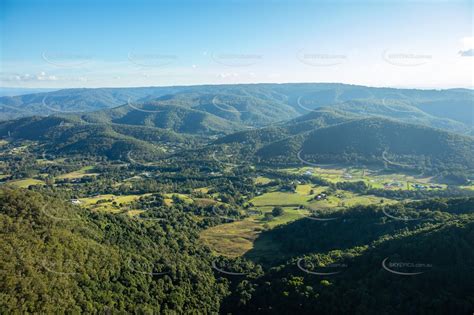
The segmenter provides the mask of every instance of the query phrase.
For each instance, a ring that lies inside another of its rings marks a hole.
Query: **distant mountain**
[[[335,110],[328,108],[318,108],[308,114],[299,117],[288,121],[272,125],[271,126],[258,129],[246,130],[225,136],[215,141],[215,144],[227,144],[236,143],[251,144],[255,149],[279,140],[285,139],[289,137],[294,136],[320,128],[326,127],[358,118],[358,116],[345,112]]]
[[[113,123],[126,125],[145,126],[172,130],[179,133],[198,134],[220,134],[233,132],[243,128],[240,124],[234,122],[204,111],[167,102],[159,101],[151,101],[143,103],[129,104],[112,109],[83,114],[67,115],[88,123],[102,123],[108,124]]]
[[[443,114],[440,110],[439,117],[428,113],[422,110],[417,106],[411,105],[403,101],[385,100],[353,100],[331,106],[331,108],[359,115],[362,117],[379,117],[395,119],[405,122],[417,124],[422,124],[428,126],[447,130],[465,134],[472,130],[472,125],[468,125],[465,121],[461,120],[460,121],[448,118],[444,118]]]
[[[0,97],[0,114],[1,120],[7,120],[17,118],[37,115],[42,116],[61,113],[86,112],[115,107],[124,104],[129,100],[135,101],[146,96],[153,95],[157,97],[165,94],[175,92],[175,88],[145,88],[127,88],[71,89],[67,89],[44,93],[39,93],[15,96],[11,97]]]
[[[1,121],[26,116],[78,112],[89,112],[116,107],[131,103],[137,105],[155,103],[168,106],[173,105],[208,113],[239,125],[259,127],[294,118],[322,107],[333,107],[354,113],[374,115],[401,120],[408,122],[419,123],[460,133],[472,133],[474,102],[474,91],[466,89],[428,90],[379,88],[332,83],[304,83],[299,84],[253,84],[158,87],[127,88],[71,89],[10,97],[0,97],[0,107]]]
[[[387,163],[395,166],[418,167],[426,166],[433,167],[470,169],[474,168],[474,138],[418,125],[408,124],[380,118],[369,118],[353,120],[309,132],[305,132],[274,142],[263,147],[257,152],[257,156],[265,160],[295,161],[300,158],[311,163],[350,163],[361,162],[369,164]]]
[[[116,158],[131,148],[141,151],[152,151],[154,145],[165,142],[169,145],[195,143],[197,138],[217,139],[214,144],[238,144],[246,147],[246,154],[255,153],[259,161],[298,162],[298,151],[302,152],[304,158],[321,163],[383,163],[399,167],[415,165],[432,169],[436,167],[464,169],[473,166],[473,144],[471,119],[473,91],[465,89],[447,90],[410,90],[378,88],[339,84],[247,84],[239,85],[126,88],[120,89],[75,89],[0,98],[0,111],[9,115],[39,112],[49,117],[33,117],[0,123],[0,136],[16,139],[35,139],[59,152],[70,153],[98,154]]]
[[[16,96],[29,94],[42,93],[50,92],[59,90],[60,89],[48,88],[18,88],[4,87],[0,87],[0,97],[7,96]]]

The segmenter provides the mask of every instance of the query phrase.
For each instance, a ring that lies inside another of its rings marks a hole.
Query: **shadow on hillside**
[[[254,242],[254,247],[244,255],[245,258],[268,267],[281,263],[292,257],[305,255],[311,253],[323,253],[337,249],[343,250],[357,246],[362,246],[380,238],[381,236],[394,233],[398,230],[407,228],[412,229],[424,223],[420,221],[407,221],[387,220],[382,213],[371,210],[372,211],[353,211],[345,214],[331,221],[317,221],[310,218],[306,218],[299,220],[262,232]]]
[[[432,309],[441,314],[448,313],[467,314],[472,308],[474,301],[470,289],[474,280],[473,263],[474,223],[474,222],[448,222],[435,226],[425,226],[422,230],[412,231],[399,231],[396,238],[388,238],[365,249],[361,248],[351,250],[346,246],[346,253],[359,253],[340,260],[336,259],[334,264],[339,264],[339,273],[335,275],[323,276],[307,272],[299,267],[294,259],[282,268],[269,270],[260,280],[261,289],[254,293],[254,299],[247,304],[249,313],[262,307],[262,301],[276,309],[294,308],[299,310],[301,314],[344,314],[356,305],[369,314],[417,314],[421,310]],[[281,298],[281,291],[288,288],[270,288],[263,286],[264,283],[281,281],[293,277],[304,277],[305,285],[318,291],[318,297],[302,304],[298,300],[293,301]],[[301,228],[302,222],[296,222],[280,229],[287,232],[290,226]],[[326,243],[322,241],[314,245],[322,246]],[[335,229],[336,235],[342,231]],[[352,242],[359,245],[360,240]],[[261,235],[266,238],[270,233]],[[351,229],[350,234],[358,229]]]

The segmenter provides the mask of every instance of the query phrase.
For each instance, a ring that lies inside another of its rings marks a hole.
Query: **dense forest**
[[[198,232],[204,226],[196,222],[189,208],[163,208],[157,199],[142,201],[151,205],[151,216],[141,220],[116,215],[92,213],[70,205],[55,197],[24,190],[1,189],[2,259],[1,263],[1,313],[22,312],[141,312],[186,313],[198,310],[202,313],[271,313],[275,309],[287,314],[297,311],[302,314],[327,313],[373,313],[378,309],[387,314],[416,314],[422,307],[425,313],[468,313],[474,305],[471,288],[473,282],[474,198],[439,199],[388,206],[355,207],[338,214],[338,219],[333,221],[300,220],[263,233],[255,245],[257,251],[260,242],[274,242],[286,254],[275,262],[261,261],[262,266],[236,261],[226,263],[245,276],[222,275],[212,270],[212,254],[197,241]],[[382,263],[387,256],[393,261],[424,262],[424,266],[406,270],[423,273],[416,276],[403,278],[384,270]],[[384,215],[383,211],[411,217],[412,221],[395,220]],[[310,272],[336,270],[336,274],[321,276]],[[251,250],[246,256],[251,262],[253,254]]]

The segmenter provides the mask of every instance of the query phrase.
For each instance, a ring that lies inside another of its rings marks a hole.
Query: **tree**
[[[272,210],[272,215],[275,217],[283,215],[284,211],[285,210],[281,207],[274,207]]]

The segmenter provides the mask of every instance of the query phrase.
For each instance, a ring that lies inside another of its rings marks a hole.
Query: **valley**
[[[474,315],[474,70],[473,1],[272,0],[205,1],[0,0],[0,314],[215,315]]]
[[[314,296],[314,291],[328,298],[358,284],[352,277],[365,277],[374,281],[373,287],[379,287],[391,273],[375,276],[372,272],[380,273],[375,261],[400,255],[428,261],[442,269],[431,277],[450,272],[455,268],[470,269],[458,261],[449,263],[421,247],[425,242],[452,256],[468,255],[460,248],[450,249],[448,239],[439,241],[438,230],[454,239],[468,239],[474,212],[473,138],[451,128],[443,129],[430,127],[429,120],[420,119],[419,124],[406,123],[376,105],[378,100],[367,101],[361,112],[362,100],[318,108],[308,113],[297,114],[297,110],[281,122],[282,115],[260,119],[257,111],[249,118],[226,117],[235,113],[207,106],[212,88],[208,87],[202,90],[173,95],[98,111],[21,118],[0,123],[0,195],[3,204],[2,225],[15,230],[17,217],[25,226],[21,233],[32,243],[25,243],[12,234],[2,249],[8,254],[18,247],[20,253],[33,252],[23,259],[10,255],[0,269],[11,269],[18,261],[20,270],[32,270],[74,296],[84,289],[77,282],[93,275],[95,268],[109,270],[95,291],[99,296],[112,287],[113,279],[118,277],[121,291],[132,282],[131,299],[142,299],[139,288],[152,292],[159,283],[181,298],[163,294],[158,300],[146,299],[147,307],[172,310],[179,301],[181,310],[195,308],[224,312],[230,308],[244,308],[248,313],[267,303],[261,300],[267,295],[276,306],[281,296],[293,291],[292,304],[301,299],[314,302],[318,309],[324,309],[328,303]],[[218,99],[251,113],[255,106],[264,106],[261,99],[234,96],[234,86]],[[180,295],[183,289],[219,298],[212,301],[196,301],[192,295]],[[4,279],[25,290],[29,280],[3,274]],[[52,235],[43,240],[35,226],[47,226]],[[405,287],[397,282],[388,287],[391,292]],[[76,275],[59,282],[54,275]],[[243,306],[234,299],[248,299],[253,303]],[[79,251],[79,265],[70,261]],[[246,95],[255,91],[239,87]],[[258,87],[259,93],[268,92],[267,87]],[[420,277],[415,286],[424,286]],[[99,304],[103,303],[93,297],[87,297]],[[37,260],[45,255],[50,261]],[[465,124],[459,121],[448,126]],[[304,313],[311,310],[301,306]],[[54,289],[45,296],[57,293]]]

